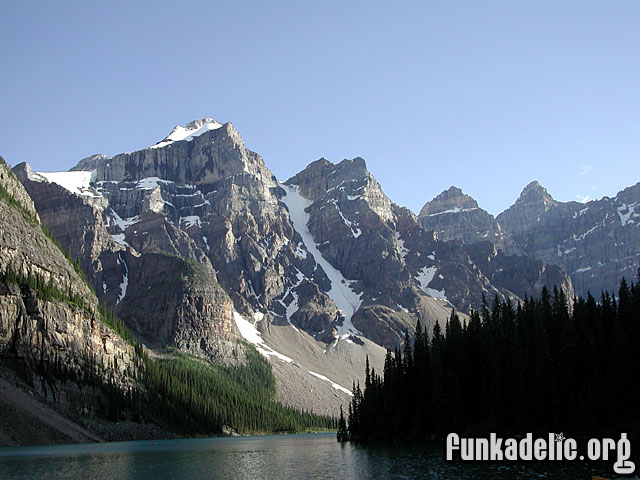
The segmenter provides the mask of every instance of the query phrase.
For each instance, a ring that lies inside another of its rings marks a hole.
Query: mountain
[[[453,240],[459,240],[466,244],[489,241],[506,253],[522,253],[515,245],[509,234],[504,230],[492,215],[479,207],[477,202],[471,197],[463,193],[461,189],[452,186],[422,206],[418,216],[418,221],[423,228],[435,231],[439,239],[446,241]]]
[[[426,204],[418,216],[389,200],[362,158],[347,159],[336,164],[320,158],[284,182],[276,178],[259,155],[247,148],[234,125],[207,118],[179,126],[153,146],[112,157],[100,154],[83,159],[68,172],[33,172],[26,163],[14,167],[44,224],[85,271],[100,300],[111,307],[149,348],[173,347],[216,364],[236,365],[245,361],[247,341],[267,358],[275,375],[279,398],[284,404],[332,415],[349,397],[352,383],[361,381],[367,356],[371,366],[381,372],[386,350],[403,345],[406,333],[413,333],[419,320],[429,333],[436,323],[444,324],[454,307],[462,317],[481,306],[484,299],[517,302],[547,286],[559,285],[571,299],[573,283],[556,259],[535,252],[526,236],[545,238],[548,233],[535,233],[530,216],[544,218],[562,207],[537,185],[530,185],[513,207],[496,218],[480,208],[475,200],[453,186]],[[634,224],[633,197],[615,206],[629,226]]]
[[[546,285],[550,287],[555,285],[563,289],[570,299],[574,292],[571,280],[561,268],[525,254],[521,246],[513,240],[511,234],[491,214],[479,207],[477,201],[456,187],[452,186],[424,205],[418,217],[421,226],[427,230],[433,230],[438,239],[451,242],[462,242],[464,250],[495,287],[511,293],[512,297],[521,299],[528,295],[534,295]]]
[[[487,252],[470,251],[460,242],[439,240],[437,235],[422,228],[413,214],[389,200],[360,157],[335,164],[321,158],[285,182],[278,181],[258,154],[247,149],[234,125],[207,118],[177,127],[161,141],[148,148],[111,157],[99,154],[83,159],[69,172],[34,172],[24,163],[13,168],[32,198],[44,224],[82,266],[101,301],[109,305],[150,349],[171,346],[214,362],[233,363],[244,358],[238,339],[252,343],[270,362],[276,376],[279,398],[286,404],[322,413],[334,413],[349,397],[351,385],[361,377],[367,355],[372,367],[381,370],[386,349],[401,345],[418,320],[429,330],[447,319],[453,306],[463,313],[480,306],[483,297],[518,300],[537,279],[517,288],[503,280],[505,276],[526,277],[516,268],[503,267],[499,276],[487,262]],[[317,396],[300,395],[312,388]]]
[[[139,309],[154,309],[161,327],[165,308],[173,308],[172,300],[180,302],[171,333],[178,348],[190,352],[190,345],[177,342],[198,334],[201,349],[210,352],[205,340],[212,338],[233,350],[209,363],[175,349],[144,348],[118,318],[99,303],[80,266],[41,223],[33,202],[14,173],[0,159],[0,377],[0,444],[67,443],[77,441],[117,440],[231,432],[299,431],[310,428],[326,428],[332,425],[331,417],[320,417],[298,409],[291,409],[277,402],[275,378],[267,361],[255,349],[239,339],[240,324],[231,305],[234,332],[226,332],[223,324],[202,326],[197,320],[216,319],[216,310],[224,309],[230,301],[219,285],[213,284],[205,266],[170,254],[144,255],[103,242],[105,255],[117,255],[125,270],[116,304],[127,295],[128,285],[144,281],[149,285],[148,300],[142,294],[136,303]],[[42,195],[49,187],[61,197],[49,204],[54,212],[67,200],[72,215],[69,229],[93,246],[102,225],[94,207],[104,205],[103,201],[83,203],[83,198],[73,193],[62,194],[54,184],[22,165],[17,171],[31,176],[25,183]],[[309,375],[323,390],[333,392],[337,387],[321,374]],[[43,209],[44,218],[57,225],[49,210]],[[311,390],[317,387],[312,379],[303,384]],[[83,249],[87,257],[96,249]],[[104,259],[98,254],[96,266]],[[328,402],[327,411],[335,406]]]
[[[133,347],[105,323],[104,313],[99,308],[97,299],[83,279],[80,268],[72,265],[55,243],[42,228],[32,200],[16,177],[0,158],[0,364],[3,369],[3,377],[7,377],[6,368],[15,373],[42,398],[55,404],[59,410],[70,414],[103,412],[116,406],[113,392],[118,392],[115,396],[125,397],[138,383],[137,378],[140,368]],[[25,417],[14,418],[13,428],[18,430]],[[13,408],[3,403],[3,408],[9,416]],[[3,379],[4,388],[13,388]]]
[[[615,289],[621,277],[635,278],[640,257],[640,244],[637,230],[640,213],[635,211],[640,201],[640,183],[619,192],[613,199],[608,197],[583,204],[576,202],[557,202],[536,180],[525,187],[516,202],[496,218],[479,207],[476,201],[456,187],[451,187],[424,205],[418,219],[423,228],[434,231],[439,239],[462,242],[471,256],[495,285],[506,288],[520,296],[525,291],[531,294],[544,284],[562,286],[571,298],[572,291],[558,268],[569,276],[576,293],[584,297],[590,291],[597,296],[603,290]],[[497,253],[501,261],[483,261]],[[531,275],[538,271],[537,279]]]
[[[537,181],[526,186],[515,203],[497,217],[497,221],[509,233],[526,254],[562,268],[569,274],[578,294],[585,295],[588,291],[597,296],[603,290],[614,290],[622,277],[633,279],[637,274],[640,256],[640,210],[636,212],[640,199],[640,183],[624,189],[613,198],[606,197],[585,203],[555,201]]]
[[[288,209],[279,199],[285,192],[259,156],[245,148],[240,135],[230,123],[222,124],[206,118],[178,129],[153,147],[113,157],[98,155],[81,160],[71,172],[31,173],[25,164],[15,168],[43,214],[44,222],[89,272],[98,295],[151,347],[172,346],[213,361],[234,362],[238,352],[234,342],[240,339],[251,341],[272,363],[283,403],[332,415],[349,396],[353,381],[359,381],[367,354],[372,364],[381,368],[386,350],[367,339],[350,340],[348,332],[337,338],[327,326],[338,317],[336,305],[327,293],[329,280],[323,268],[318,265],[291,224]],[[305,389],[319,392],[317,398],[299,394]],[[84,183],[70,181],[73,177],[85,179]],[[176,131],[186,138],[174,140]],[[277,349],[286,348],[286,356]]]

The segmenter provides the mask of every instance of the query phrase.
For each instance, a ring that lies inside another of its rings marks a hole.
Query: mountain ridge
[[[545,285],[561,287],[570,299],[574,295],[570,277],[549,258],[527,252],[520,236],[484,210],[469,196],[453,186],[425,205],[418,216],[388,198],[362,158],[346,159],[335,164],[321,157],[282,183],[277,179],[260,155],[246,148],[239,132],[229,122],[221,123],[207,117],[178,128],[154,146],[110,157],[98,154],[81,160],[70,171],[83,173],[84,184],[63,190],[47,179],[30,178],[26,166],[15,167],[35,199],[40,214],[90,273],[95,291],[150,345],[169,345],[215,362],[233,361],[233,349],[226,348],[224,343],[247,339],[272,363],[285,403],[306,409],[321,408],[299,394],[300,384],[323,391],[322,403],[336,410],[349,396],[343,391],[360,378],[366,354],[374,367],[381,369],[386,348],[396,348],[415,330],[418,319],[429,333],[437,322],[444,325],[453,307],[463,315],[481,307],[484,298],[520,301]],[[551,213],[561,207],[538,182],[531,182],[513,205]],[[630,200],[621,215],[634,224],[635,205]],[[202,280],[189,282],[191,273]],[[58,205],[68,205],[66,213]]]

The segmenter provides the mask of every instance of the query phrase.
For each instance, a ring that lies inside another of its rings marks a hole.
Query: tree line
[[[505,435],[557,432],[574,435],[599,436],[610,434],[619,437],[620,432],[638,433],[640,428],[640,286],[622,279],[617,295],[604,292],[598,301],[592,296],[574,298],[570,305],[562,290],[543,288],[539,298],[528,297],[516,306],[509,300],[502,301],[496,297],[491,306],[484,298],[480,311],[475,311],[463,322],[454,310],[443,328],[436,324],[430,337],[418,322],[413,339],[406,336],[404,347],[387,353],[383,372],[377,372],[366,365],[364,386],[355,383],[346,419],[340,421],[338,439],[383,440],[404,438],[421,439],[441,437],[452,431],[470,436],[495,432]]]
[[[33,295],[42,301],[67,303],[71,309],[81,309],[88,317],[95,317],[134,347],[133,371],[127,372],[136,387],[125,389],[115,381],[113,373],[102,370],[89,351],[85,353],[80,370],[67,364],[61,355],[42,356],[32,365],[16,365],[26,374],[25,381],[35,381],[33,374],[46,383],[69,381],[100,393],[98,402],[94,407],[95,415],[114,420],[125,419],[154,422],[172,431],[188,434],[217,434],[230,427],[240,433],[297,432],[312,429],[336,429],[337,419],[285,406],[276,401],[275,379],[269,364],[250,344],[243,343],[246,354],[246,362],[238,366],[215,364],[185,354],[174,349],[170,355],[158,360],[149,357],[140,343],[136,341],[127,326],[104,305],[99,305],[97,312],[83,296],[73,291],[70,284],[65,287],[54,282],[51,276],[47,281],[42,275],[7,264],[0,272],[0,283],[18,285],[24,298]],[[0,184],[0,200],[19,211],[34,228],[40,228],[55,247],[59,248],[84,283],[95,293],[79,263],[61,245],[4,187]],[[13,364],[21,359],[5,357],[3,361]],[[10,174],[14,175],[0,156],[0,161]],[[191,268],[201,268],[196,263],[190,262]]]
[[[231,428],[240,433],[298,432],[310,429],[336,429],[336,419],[285,406],[277,402],[275,380],[270,365],[250,344],[242,343],[246,353],[246,362],[237,366],[214,364],[173,349],[170,354],[158,360],[150,358],[125,324],[104,305],[100,305],[96,313],[82,296],[73,292],[70,286],[62,288],[51,279],[47,281],[40,275],[7,265],[0,273],[0,283],[18,285],[24,295],[34,294],[39,300],[64,302],[71,308],[82,309],[87,316],[95,316],[134,348],[136,371],[127,372],[136,381],[137,387],[124,390],[114,381],[113,372],[102,371],[88,351],[80,364],[83,369],[71,368],[58,356],[42,357],[29,368],[45,382],[68,381],[102,392],[94,409],[95,415],[113,420],[130,419],[156,423],[169,430],[185,434],[219,434],[226,428]],[[27,375],[26,381],[34,380]]]

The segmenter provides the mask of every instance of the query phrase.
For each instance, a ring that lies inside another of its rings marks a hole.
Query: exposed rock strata
[[[0,269],[4,275],[9,269],[25,278],[38,277],[69,297],[81,298],[84,306],[74,305],[71,301],[45,300],[40,298],[37,290],[9,279],[0,283],[0,357],[2,362],[23,373],[41,395],[58,403],[61,408],[76,412],[91,412],[99,405],[107,402],[101,389],[87,380],[94,374],[103,383],[110,383],[125,392],[134,385],[133,377],[138,367],[134,361],[133,347],[127,344],[99,320],[97,299],[60,251],[43,232],[36,220],[0,199]],[[8,192],[14,198],[25,199],[29,196],[17,181]],[[8,169],[2,163],[0,171],[8,176]]]
[[[635,278],[640,260],[640,184],[625,188],[613,198],[606,197],[585,203],[555,201],[539,183],[533,182],[525,188],[516,202],[497,217],[498,222],[507,230],[526,253],[547,263],[560,266],[570,275],[577,294],[584,295],[589,291],[597,297],[603,289],[611,291],[617,289],[621,277]]]

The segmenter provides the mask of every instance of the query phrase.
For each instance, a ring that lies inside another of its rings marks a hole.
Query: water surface
[[[417,446],[404,444],[370,447],[335,442],[335,434],[306,434],[245,437],[124,442],[26,447],[0,447],[0,479],[128,479],[143,480],[182,479],[195,480],[218,479],[341,479],[345,478],[416,479],[494,479],[498,478],[513,479],[550,478],[589,479],[598,472],[594,465],[580,464],[494,464],[448,463],[443,461],[443,448],[438,444]]]

